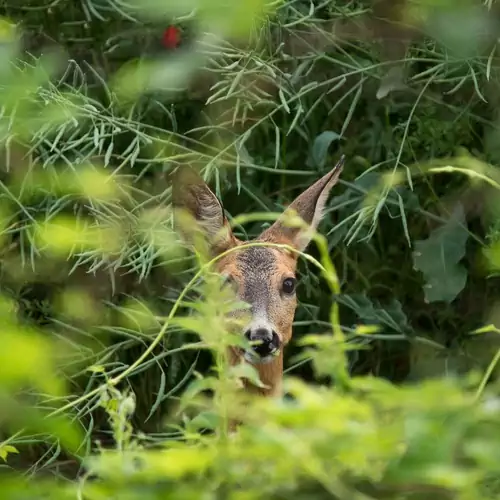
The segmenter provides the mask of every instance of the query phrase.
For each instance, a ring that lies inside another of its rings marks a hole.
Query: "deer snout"
[[[245,337],[250,341],[255,343],[252,347],[255,354],[262,360],[276,354],[279,350],[281,342],[279,336],[274,330],[266,328],[258,328],[254,330],[250,329],[245,332]]]

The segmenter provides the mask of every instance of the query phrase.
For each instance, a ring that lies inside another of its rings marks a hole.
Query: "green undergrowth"
[[[340,499],[499,498],[497,373],[500,348],[499,323],[498,101],[497,2],[402,2],[400,11],[389,2],[350,1],[206,2],[34,1],[3,1],[0,52],[0,309],[3,338],[0,352],[1,498],[136,498],[193,497],[283,498],[309,495]],[[286,351],[286,397],[277,401],[244,401],[238,389],[241,378],[256,376],[249,368],[230,369],[224,354],[227,344],[242,341],[228,334],[225,315],[233,302],[221,292],[208,260],[184,247],[172,226],[169,174],[183,163],[197,167],[221,199],[238,238],[257,236],[298,193],[330,169],[342,153],[347,165],[331,196],[316,239],[299,259],[300,283],[293,341]],[[398,54],[390,26],[376,28],[373,19],[383,16],[415,25],[424,33]],[[182,48],[168,51],[158,45],[162,31],[170,22],[182,28]],[[244,422],[236,436],[227,432],[231,416]],[[339,38],[325,42],[334,30]]]

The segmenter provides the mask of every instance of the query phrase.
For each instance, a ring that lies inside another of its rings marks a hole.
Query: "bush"
[[[497,166],[497,5],[493,2],[276,2],[87,2],[3,2],[1,85],[2,167],[0,209],[2,229],[1,280],[2,346],[0,368],[3,477],[1,487],[4,498],[160,498],[173,496],[258,498],[314,495],[338,499],[401,498],[496,498],[500,490],[498,463],[497,319],[498,224],[496,194],[500,181]],[[349,161],[313,246],[300,258],[301,286],[293,344],[287,351],[286,397],[276,400],[247,399],[239,389],[242,378],[257,377],[250,368],[230,368],[223,348],[240,340],[229,335],[226,314],[234,301],[219,290],[209,258],[186,249],[172,225],[168,176],[179,164],[197,166],[224,201],[237,235],[254,237],[301,189],[327,171],[341,150]],[[243,422],[237,434],[229,433],[229,422],[235,418]],[[52,51],[39,41],[42,33],[53,43]],[[164,48],[152,46],[163,38]]]

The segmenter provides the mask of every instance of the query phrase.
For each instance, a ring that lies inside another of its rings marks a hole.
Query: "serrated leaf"
[[[413,254],[414,268],[422,273],[426,281],[424,288],[426,302],[444,301],[449,303],[453,301],[465,286],[467,279],[467,272],[464,266],[459,263],[465,255],[467,240],[469,236],[466,226],[464,211],[462,205],[458,205],[448,222],[441,227],[431,232],[429,238],[415,242],[415,250]]]

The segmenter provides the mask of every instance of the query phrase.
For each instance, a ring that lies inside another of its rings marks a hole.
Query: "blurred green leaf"
[[[216,412],[212,411],[203,411],[205,412],[198,413],[193,419],[189,421],[186,427],[189,432],[197,431],[201,429],[210,429],[215,431],[219,426],[221,421],[220,417]]]
[[[13,453],[18,454],[19,452],[15,447],[7,444],[1,444],[0,442],[0,458],[5,461],[7,461],[7,458],[9,454]]]
[[[4,326],[1,333],[1,337],[3,348],[0,352],[0,382],[4,388],[20,388],[26,383],[31,384],[48,394],[59,396],[65,395],[64,384],[54,373],[53,346],[50,340],[37,333],[16,326]],[[18,358],[12,356],[12,353],[22,353],[22,357]]]
[[[159,478],[167,478],[180,479],[193,473],[201,474],[208,469],[216,457],[216,453],[209,448],[196,446],[184,446],[180,447],[161,450],[150,450],[146,453],[142,452],[127,452],[119,454],[111,452],[105,452],[88,460],[87,464],[90,469],[97,472],[104,478],[118,481],[122,479],[125,469],[129,479],[135,481],[140,480],[146,482],[157,482]]]
[[[224,37],[246,37],[253,29],[258,29],[264,20],[265,15],[272,12],[283,0],[250,0],[243,2],[234,2],[226,0],[188,0],[184,2],[179,2],[175,0],[133,0],[129,5],[135,5],[143,17],[156,19],[160,18],[187,17],[196,12],[198,22],[206,32],[212,32]]]
[[[449,219],[443,226],[432,231],[428,239],[415,242],[415,249],[413,253],[414,268],[422,272],[426,281],[424,292],[426,302],[446,301],[444,302],[452,302],[465,286],[467,279],[467,272],[464,266],[459,263],[465,255],[466,245],[469,235],[466,224],[463,207],[460,203]]]
[[[260,380],[258,372],[255,367],[247,363],[241,363],[237,365],[230,368],[229,374],[238,378],[246,379],[253,383],[257,387],[263,388],[267,386]]]

